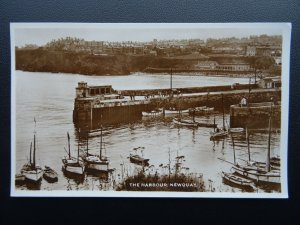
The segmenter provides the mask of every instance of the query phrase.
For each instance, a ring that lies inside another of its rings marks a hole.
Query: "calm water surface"
[[[41,166],[48,165],[59,173],[58,183],[50,184],[43,180],[41,186],[41,190],[100,190],[104,187],[97,177],[90,175],[86,176],[82,184],[64,176],[61,170],[62,164],[61,160],[66,154],[64,147],[67,148],[67,132],[70,132],[72,154],[76,156],[78,141],[72,118],[72,113],[76,88],[78,81],[85,81],[90,85],[112,85],[114,89],[136,89],[169,88],[170,84],[170,77],[161,75],[134,74],[129,76],[87,76],[72,74],[35,73],[16,71],[16,127],[15,131],[16,147],[16,174],[20,171],[22,165],[28,161],[30,144],[33,139],[33,133],[36,129],[37,141],[37,161]],[[135,169],[127,157],[132,149],[140,146],[145,147],[144,156],[150,159],[149,163],[158,168],[159,164],[168,164],[168,151],[170,150],[172,159],[178,154],[185,156],[185,165],[192,172],[202,173],[208,187],[208,179],[213,180],[213,187],[218,191],[240,191],[223,184],[222,185],[221,170],[229,172],[231,165],[218,159],[222,158],[233,163],[232,141],[228,138],[217,142],[209,141],[209,132],[213,129],[200,127],[196,129],[175,126],[172,122],[172,118],[143,119],[132,123],[126,123],[104,128],[104,137],[106,152],[111,161],[111,167],[116,169],[114,177],[117,179],[121,177],[121,164],[125,164],[126,171],[131,172]],[[209,77],[200,76],[173,75],[173,88],[185,87],[208,86],[238,83],[248,83],[248,79],[242,78]],[[265,161],[267,146],[267,133],[251,133],[251,157],[256,160]],[[246,138],[235,138],[236,156],[241,163],[248,158]],[[91,152],[98,153],[100,142],[99,133],[91,133],[89,140],[89,148]],[[273,133],[271,140],[272,154],[279,154],[280,134]],[[202,117],[198,116],[195,120],[213,122],[213,117]],[[85,150],[86,140],[80,140],[80,150]],[[216,115],[217,124],[222,124],[222,115]],[[229,125],[229,115],[226,115],[226,121]],[[17,189],[25,189],[28,187],[22,186]],[[35,128],[34,116],[37,122]],[[257,190],[261,193],[265,190]]]

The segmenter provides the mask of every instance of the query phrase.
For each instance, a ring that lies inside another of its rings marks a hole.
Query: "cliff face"
[[[50,51],[39,49],[34,50],[16,50],[16,69],[19,70],[35,72],[55,72],[70,73],[90,75],[127,75],[133,72],[142,71],[149,67],[157,67],[168,68],[180,65],[181,64],[180,60],[171,59],[167,59],[151,56],[140,56],[118,55],[95,55],[78,53],[55,51]]]

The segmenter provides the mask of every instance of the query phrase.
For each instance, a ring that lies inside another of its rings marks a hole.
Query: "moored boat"
[[[32,148],[32,144],[31,142],[30,151],[30,158],[28,163],[24,164],[21,170],[21,174],[24,175],[26,181],[35,182],[40,182],[42,178],[43,174],[43,172],[42,168],[38,165],[36,163],[36,135],[34,130],[34,136],[33,149],[33,153],[31,153]],[[34,118],[35,124],[36,122]],[[31,156],[32,154],[32,158]]]
[[[165,115],[170,114],[178,114],[189,113],[189,110],[188,109],[184,110],[177,110],[173,108],[174,109],[165,109]]]
[[[255,167],[251,168],[248,167],[248,168],[237,166],[233,166],[232,168],[232,172],[241,176],[252,180],[256,182],[257,183],[276,184],[280,184],[281,182],[281,178],[280,171],[276,170],[266,171],[259,169],[255,169]]]
[[[234,174],[222,172],[223,183],[228,184],[228,185],[242,189],[248,190],[252,190],[254,189],[254,185],[253,181],[239,176],[234,175]]]
[[[129,160],[130,158],[130,162],[141,165],[146,166],[150,165],[149,164],[149,159],[144,158],[143,153],[143,149],[145,148],[141,147],[138,147],[133,149],[134,153],[130,153]],[[140,153],[136,152],[139,150],[140,150]]]
[[[180,125],[192,127],[198,127],[198,123],[192,120],[188,120],[179,118],[173,118],[173,122],[178,125]]]
[[[87,170],[92,170],[98,172],[104,172],[108,173],[109,171],[109,161],[107,157],[103,155],[103,136],[102,127],[101,125],[100,143],[100,148],[99,155],[91,154],[88,151],[88,145],[87,148],[87,155],[84,159],[84,160],[86,167]]]
[[[233,134],[241,134],[246,132],[244,128],[240,127],[238,128],[229,128],[229,132]]]
[[[200,106],[201,107],[197,107],[189,109],[189,113],[192,114],[210,114],[214,112],[214,107]]]
[[[212,132],[210,132],[210,140],[215,140],[227,137],[228,135],[228,131],[217,128],[216,131]]]
[[[58,174],[53,169],[48,166],[45,166],[44,171],[43,178],[49,182],[50,183],[52,183],[58,181]]]
[[[69,133],[67,133],[68,141],[68,157],[64,157],[66,158],[62,159],[63,167],[64,172],[65,172],[70,175],[84,175],[85,166],[84,165],[80,159],[79,161],[79,145],[78,147],[78,151],[77,158],[75,158],[71,156],[70,147],[70,138]]]
[[[163,110],[162,109],[158,109],[156,110],[148,111],[144,111],[142,112],[142,116],[150,117],[163,115]]]
[[[228,135],[228,132],[225,127],[225,119],[224,108],[223,93],[222,96],[222,102],[223,114],[222,112],[223,116],[223,129],[218,128],[217,126],[216,130],[214,126],[214,131],[212,132],[210,132],[210,140],[214,140],[224,138]],[[215,117],[214,119],[214,125],[215,123]]]

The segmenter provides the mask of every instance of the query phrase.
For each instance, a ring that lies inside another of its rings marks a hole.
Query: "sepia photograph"
[[[284,198],[288,198],[287,149],[289,97],[289,72],[291,24],[286,23],[51,23],[10,23],[11,45],[11,196],[80,197],[139,197]]]

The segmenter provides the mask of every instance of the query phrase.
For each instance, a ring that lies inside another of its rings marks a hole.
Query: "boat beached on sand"
[[[62,167],[64,171],[65,172],[71,175],[84,175],[85,166],[81,160],[79,160],[79,144],[78,147],[78,151],[77,158],[75,158],[71,156],[70,147],[70,138],[69,133],[67,133],[68,141],[68,156],[63,159],[62,158],[63,167]]]
[[[43,174],[43,172],[42,168],[38,165],[36,163],[36,135],[34,131],[33,154],[32,151],[32,144],[31,142],[30,151],[30,158],[28,163],[24,164],[21,170],[21,175],[23,175],[24,176],[26,181],[35,182],[40,182],[42,178]],[[35,119],[34,120],[36,123]],[[31,156],[32,154],[32,158]]]
[[[102,150],[103,152],[103,140],[102,127],[101,125],[100,146],[100,150],[99,155],[91,154],[88,151],[88,145],[87,148],[87,155],[84,159],[84,160],[86,167],[87,170],[91,170],[99,172],[109,172],[109,161],[107,157],[103,155]]]
[[[43,178],[49,182],[50,183],[52,183],[58,181],[58,174],[53,169],[48,166],[45,166],[44,171]]]
[[[254,182],[251,180],[238,176],[234,175],[234,174],[222,172],[223,183],[228,184],[228,185],[242,189],[249,190],[249,191],[254,190]]]

